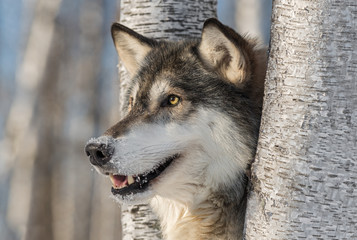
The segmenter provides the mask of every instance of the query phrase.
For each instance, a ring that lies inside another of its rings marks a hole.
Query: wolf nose
[[[85,151],[90,160],[90,161],[93,165],[100,166],[104,165],[105,164],[110,160],[112,155],[113,155],[114,149],[109,145],[108,145],[101,143],[88,143],[85,147]]]

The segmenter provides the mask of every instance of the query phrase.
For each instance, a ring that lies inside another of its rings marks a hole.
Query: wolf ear
[[[111,28],[111,32],[115,47],[119,56],[125,67],[128,71],[131,76],[135,75],[145,57],[151,50],[156,44],[155,40],[147,38],[128,28],[118,23],[113,23]]]
[[[207,20],[206,20],[203,27],[201,41],[199,45],[199,54],[203,61],[208,67],[213,69],[223,76],[227,80],[238,86],[245,85],[244,80],[249,78],[250,72],[250,64],[248,60],[248,54],[245,50],[248,46],[248,42],[233,30],[219,22],[217,19],[212,18]]]

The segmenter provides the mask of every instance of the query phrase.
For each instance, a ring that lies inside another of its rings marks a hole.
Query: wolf
[[[118,55],[130,75],[130,83],[125,95],[125,116],[100,137],[90,139],[85,147],[85,151],[94,167],[99,173],[109,176],[112,182],[111,192],[118,202],[126,204],[149,202],[160,219],[164,239],[242,239],[246,204],[249,167],[254,157],[259,129],[266,63],[266,49],[253,40],[243,37],[214,18],[205,21],[200,38],[183,40],[178,42],[158,41],[144,36],[118,23],[112,25],[111,32]]]

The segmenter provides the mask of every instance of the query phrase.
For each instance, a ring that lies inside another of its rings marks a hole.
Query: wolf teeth
[[[121,188],[120,187],[116,185],[116,181],[115,180],[113,174],[110,174],[110,179],[114,188],[117,189]]]
[[[128,180],[127,180],[129,185],[130,185],[135,182],[135,181],[133,177],[134,176],[128,176]]]
[[[112,174],[110,174],[110,179],[114,188],[116,189],[120,189],[130,185],[134,183],[135,182],[135,178],[132,176],[127,176],[125,180],[123,180],[120,182],[119,182],[116,180],[114,175]]]

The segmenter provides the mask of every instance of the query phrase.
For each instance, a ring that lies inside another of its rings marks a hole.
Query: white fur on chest
[[[169,240],[190,239],[194,240],[197,239],[210,239],[210,226],[214,224],[217,220],[219,214],[215,214],[215,212],[221,212],[216,208],[209,208],[206,204],[202,209],[198,209],[195,207],[190,207],[186,205],[176,202],[172,200],[164,199],[160,197],[156,197],[151,201],[151,205],[156,213],[157,213],[161,221],[161,225],[163,233],[165,239]],[[200,212],[200,214],[194,214],[196,213]],[[219,239],[217,236],[215,239]]]

